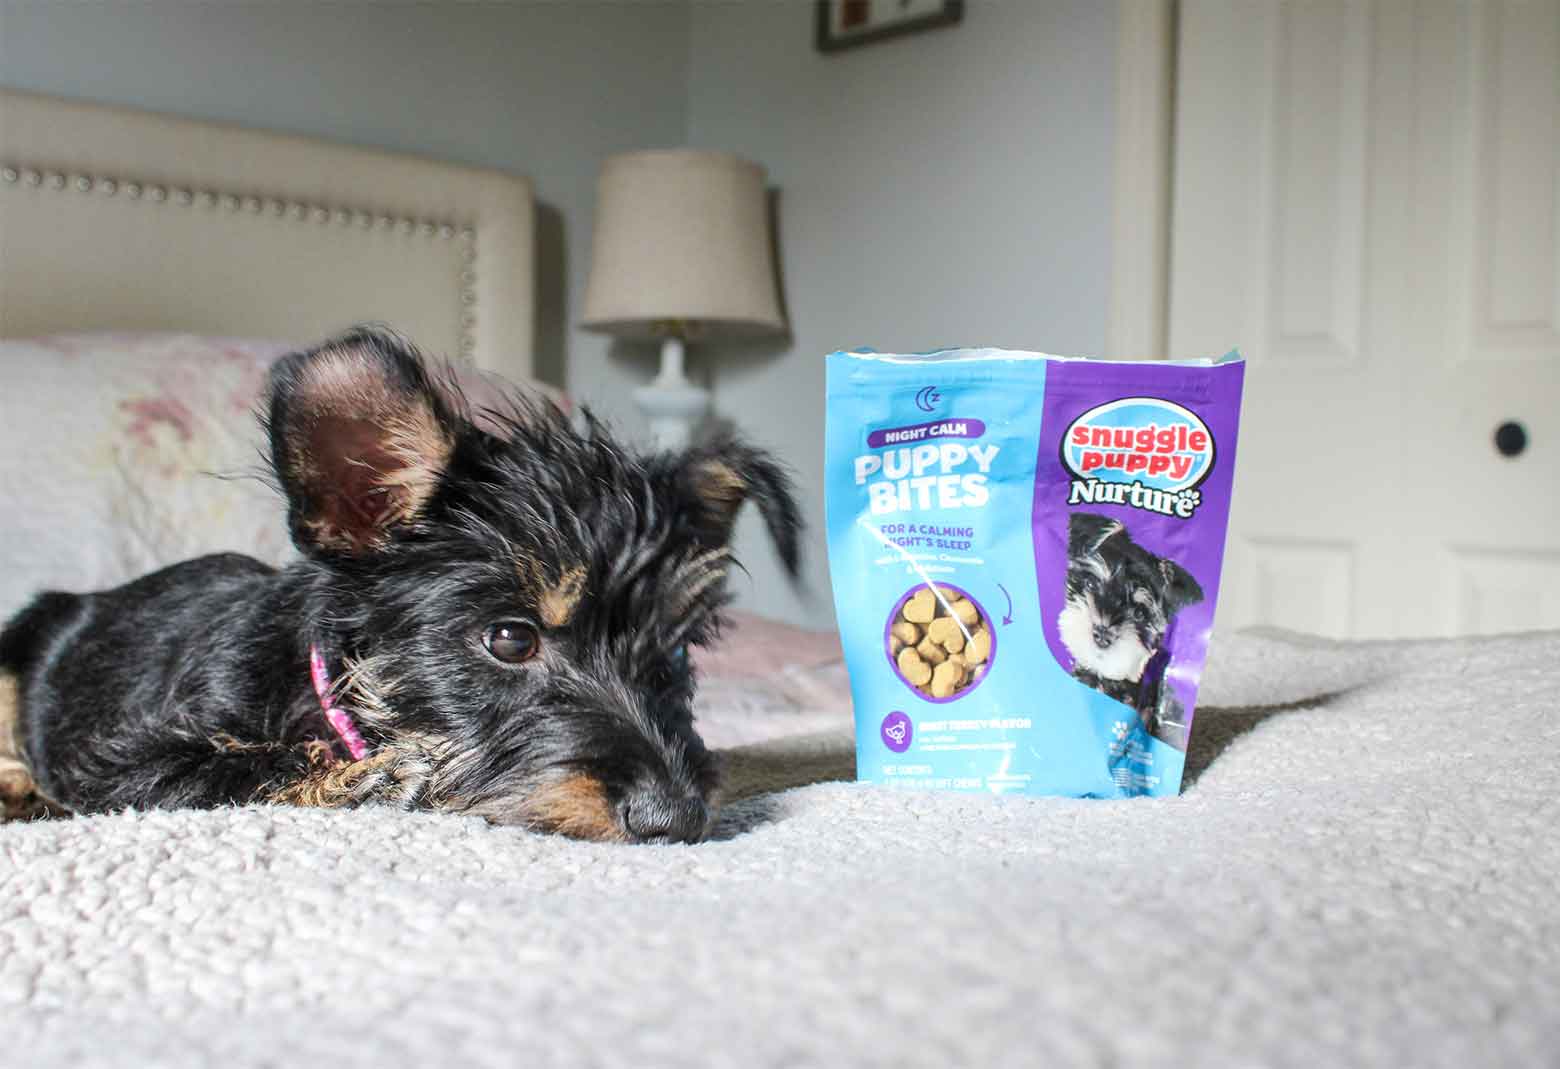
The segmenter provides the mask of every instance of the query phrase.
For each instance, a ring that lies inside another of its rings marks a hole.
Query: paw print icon
[[[1123,741],[1127,735],[1129,730],[1129,725],[1124,721],[1118,720],[1113,723],[1112,732],[1115,738],[1119,741]]]

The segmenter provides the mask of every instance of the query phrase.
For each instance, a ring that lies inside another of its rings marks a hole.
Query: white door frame
[[[1158,358],[1212,354],[1171,354],[1167,353],[1170,231],[1177,7],[1176,0],[1118,0],[1117,85],[1110,300],[1105,355],[1112,357]]]

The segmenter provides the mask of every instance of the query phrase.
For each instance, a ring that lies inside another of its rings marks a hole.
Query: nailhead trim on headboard
[[[474,355],[477,316],[476,227],[447,221],[414,218],[294,200],[204,189],[191,189],[113,177],[65,173],[20,165],[4,164],[0,166],[0,186],[67,191],[113,197],[122,193],[128,200],[146,200],[159,204],[171,200],[176,206],[244,213],[326,224],[392,231],[438,240],[459,240],[462,246],[459,297],[461,304],[461,356],[469,361]]]

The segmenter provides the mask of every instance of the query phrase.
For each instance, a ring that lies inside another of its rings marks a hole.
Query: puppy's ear
[[[677,475],[692,525],[701,541],[713,547],[728,544],[739,509],[745,501],[752,500],[759,509],[786,570],[793,578],[798,574],[802,523],[789,478],[782,467],[768,454],[732,438],[724,438],[690,451],[684,456]]]
[[[288,499],[290,528],[294,542],[303,552],[360,554],[384,546],[398,528],[419,518],[438,486],[454,446],[453,420],[447,404],[430,382],[419,354],[407,341],[388,331],[360,326],[309,351],[284,356],[270,371],[267,423],[273,466]]]
[[[1069,557],[1079,557],[1096,552],[1104,542],[1126,529],[1120,522],[1098,514],[1078,513],[1071,516],[1069,522]]]
[[[1161,558],[1156,565],[1163,582],[1162,598],[1166,605],[1167,613],[1173,613],[1187,606],[1201,602],[1204,597],[1203,590],[1191,574],[1175,562]]]

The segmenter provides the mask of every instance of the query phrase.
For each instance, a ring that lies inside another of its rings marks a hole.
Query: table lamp
[[[646,414],[659,450],[684,449],[709,403],[709,392],[688,380],[684,367],[685,343],[783,332],[785,326],[777,293],[763,167],[726,152],[676,149],[632,152],[608,158],[599,179],[590,274],[581,325],[587,329],[633,339],[660,340],[660,372],[649,385],[634,390],[634,398]]]

